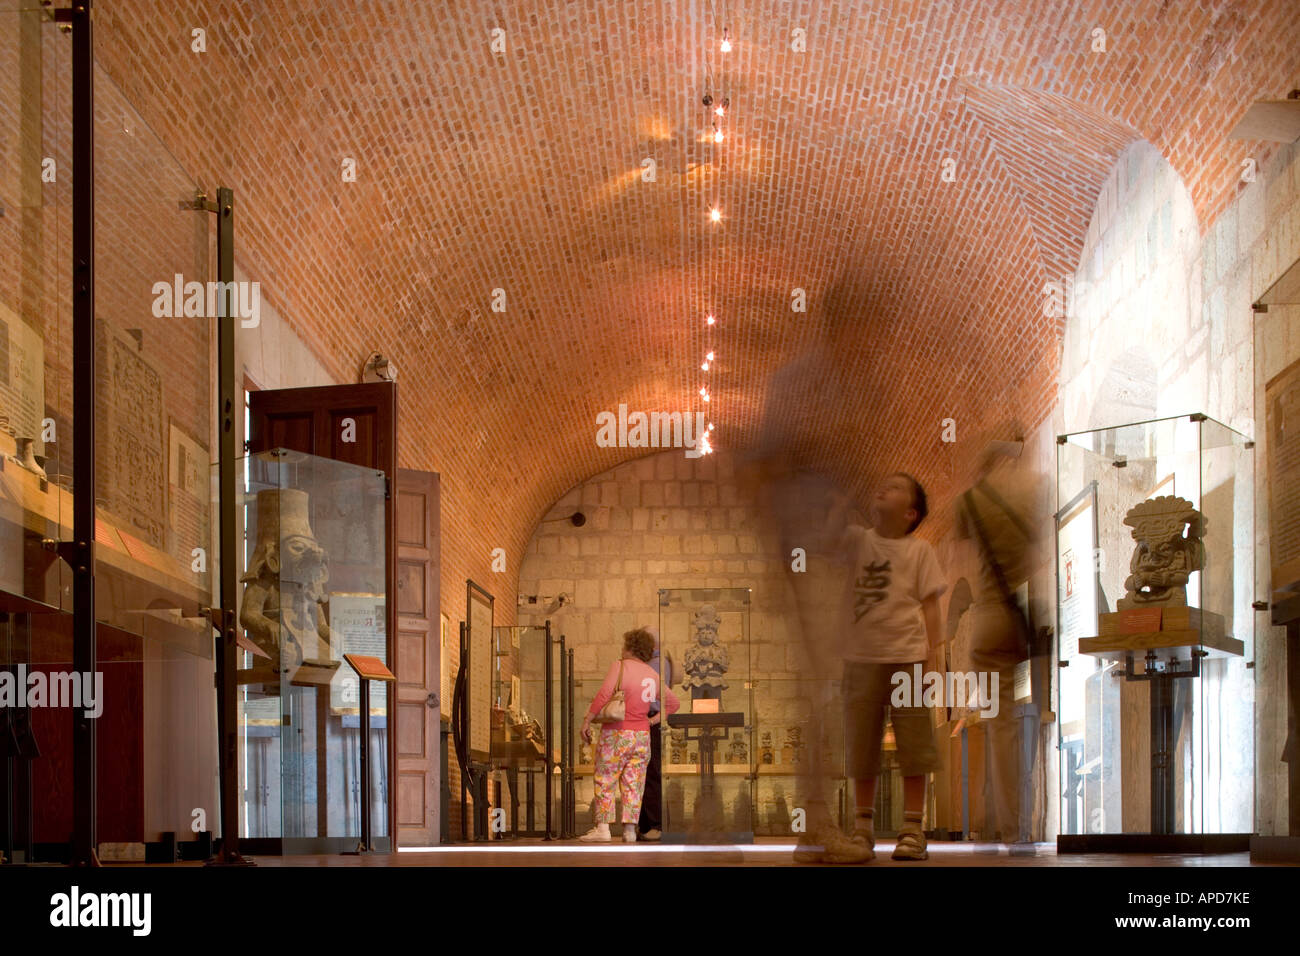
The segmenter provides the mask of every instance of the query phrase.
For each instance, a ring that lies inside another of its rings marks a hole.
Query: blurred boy
[[[930,716],[926,707],[892,707],[893,675],[901,671],[911,675],[917,662],[922,664],[941,641],[939,598],[947,586],[932,546],[912,535],[928,512],[925,491],[914,477],[898,471],[884,479],[869,503],[870,528],[850,524],[842,538],[854,565],[846,595],[843,693],[846,718],[845,742],[848,772],[855,782],[856,806],[854,837],[874,854],[873,810],[882,751],[885,707],[890,707],[904,789],[904,821],[893,856],[894,860],[926,860],[928,853],[922,827],[926,774],[940,769]]]

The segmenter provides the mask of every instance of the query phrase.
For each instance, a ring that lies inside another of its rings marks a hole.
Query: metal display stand
[[[563,711],[567,718],[568,726],[564,739],[567,755],[563,796],[566,805],[561,839],[569,839],[577,836],[576,808],[576,782],[573,740],[575,688],[574,663],[574,650],[568,649],[566,658],[567,672],[565,687],[567,694],[567,703]]]
[[[361,798],[361,838],[356,851],[345,851],[346,855],[357,855],[374,851],[371,835],[371,763],[369,753],[370,715],[370,682],[374,680],[390,683],[397,681],[395,676],[378,658],[345,653],[344,658],[357,675],[360,686],[360,728],[359,751]]]

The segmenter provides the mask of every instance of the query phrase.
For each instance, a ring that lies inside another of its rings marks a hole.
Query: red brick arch
[[[99,2],[99,60],[195,180],[237,190],[242,266],[342,381],[373,348],[392,355],[402,371],[402,464],[443,472],[445,594],[459,593],[464,577],[486,578],[491,547],[506,547],[512,572],[498,590],[507,594],[534,521],[569,487],[638,453],[596,448],[594,415],[617,406],[686,410],[699,384],[702,312],[718,312],[714,390],[719,443],[735,449],[755,442],[765,406],[794,422],[806,460],[854,483],[892,465],[907,465],[941,500],[972,439],[1005,421],[1040,422],[1054,403],[1060,322],[1041,312],[1043,282],[1073,271],[1100,184],[1127,141],[1149,139],[1187,182],[1203,229],[1235,195],[1242,156],[1268,157],[1269,146],[1225,139],[1250,102],[1300,86],[1300,44],[1294,43],[1295,3],[1078,3],[734,5],[732,59],[720,60],[709,4],[267,4]],[[849,326],[818,394],[799,405],[765,391],[772,373],[808,350],[823,319]],[[725,149],[699,144],[708,73],[734,100]],[[958,446],[939,443],[941,419],[958,420]],[[208,54],[190,52],[190,29],[209,29]],[[489,30],[505,28],[509,53],[489,51]],[[342,157],[357,159],[358,183],[340,182]],[[660,162],[656,184],[639,182],[644,157]],[[806,289],[809,312],[790,312],[791,289]],[[508,311],[490,311],[492,289],[507,289]],[[940,179],[941,160],[957,157],[957,181]],[[703,211],[721,201],[726,219],[712,228]],[[791,50],[792,28],[807,29],[807,51]],[[1106,30],[1107,53],[1091,50],[1095,28]]]

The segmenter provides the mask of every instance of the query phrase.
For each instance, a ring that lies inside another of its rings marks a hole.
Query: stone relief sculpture
[[[331,659],[331,635],[325,612],[327,602],[328,556],[315,538],[308,520],[308,493],[299,490],[273,489],[260,491],[257,496],[258,542],[248,569],[242,579],[246,586],[239,618],[253,642],[270,655],[275,668],[311,663],[323,666],[337,666]]]
[[[729,686],[722,677],[729,668],[729,657],[727,651],[718,641],[719,616],[713,606],[705,605],[694,615],[695,644],[687,649],[684,656],[685,678],[681,687],[690,690],[692,699],[720,699],[722,690]]]
[[[728,752],[726,758],[727,763],[745,764],[749,763],[747,747],[745,739],[742,733],[738,731],[732,735]]]
[[[1201,569],[1203,561],[1204,518],[1188,500],[1174,496],[1161,496],[1140,503],[1129,510],[1124,519],[1136,543],[1130,564],[1130,574],[1125,581],[1126,594],[1116,602],[1119,610],[1186,605],[1186,587],[1190,574]]]
[[[799,764],[802,758],[804,745],[802,739],[802,728],[798,726],[792,726],[787,728],[785,741],[782,747],[782,763],[788,765]]]

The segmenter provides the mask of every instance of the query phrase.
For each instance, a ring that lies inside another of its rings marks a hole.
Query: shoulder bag
[[[624,720],[626,715],[625,697],[622,685],[623,671],[623,659],[620,659],[618,676],[615,691],[597,715],[592,718],[592,723],[602,724],[620,722]]]

